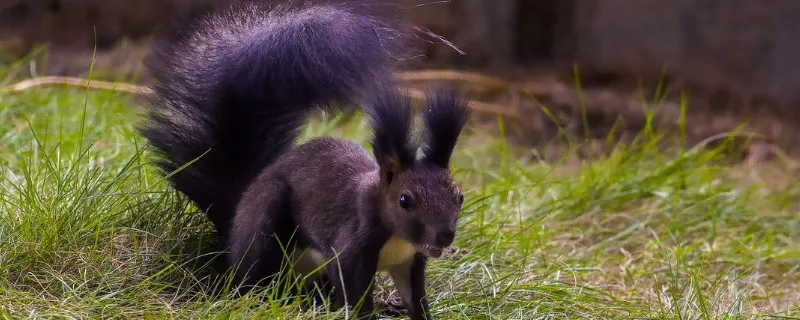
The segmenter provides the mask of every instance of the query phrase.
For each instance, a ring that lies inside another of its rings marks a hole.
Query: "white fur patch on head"
[[[406,240],[399,238],[393,236],[386,242],[380,251],[379,255],[378,268],[379,271],[385,271],[394,266],[406,263],[411,260],[417,251],[414,245]]]

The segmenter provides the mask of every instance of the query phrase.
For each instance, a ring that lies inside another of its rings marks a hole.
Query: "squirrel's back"
[[[221,235],[225,236],[238,199],[255,176],[293,145],[300,127],[310,112],[316,109],[336,110],[354,106],[372,86],[389,81],[399,57],[405,57],[407,26],[393,16],[392,6],[365,1],[346,1],[312,5],[291,1],[274,6],[248,1],[223,11],[211,12],[177,28],[171,33],[155,41],[153,53],[148,60],[148,67],[154,80],[155,99],[150,106],[142,132],[160,156],[159,165],[165,173],[175,172],[169,179],[175,188],[186,195],[207,213]]]

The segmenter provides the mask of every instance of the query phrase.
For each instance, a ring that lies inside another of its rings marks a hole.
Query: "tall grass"
[[[454,174],[467,196],[454,249],[429,267],[429,293],[433,312],[437,319],[711,319],[800,318],[800,217],[798,213],[798,187],[791,176],[783,177],[790,182],[779,188],[755,183],[744,184],[733,174],[747,168],[721,163],[722,149],[686,149],[664,152],[660,142],[678,137],[663,136],[648,125],[639,140],[592,161],[548,164],[525,159],[530,150],[508,144],[502,137],[487,138],[483,132],[466,132],[453,157]],[[0,315],[6,318],[306,318],[344,318],[345,312],[328,312],[269,290],[236,299],[210,265],[211,225],[183,196],[171,190],[150,162],[152,158],[136,131],[138,103],[126,95],[72,88],[43,88],[0,96]],[[370,132],[360,115],[351,118],[317,119],[304,129],[304,140],[323,134],[344,137],[366,144]],[[382,275],[376,293],[384,300],[391,290],[391,283]]]

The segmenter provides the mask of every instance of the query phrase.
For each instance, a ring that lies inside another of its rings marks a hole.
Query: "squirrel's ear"
[[[409,168],[415,160],[416,148],[410,141],[410,135],[412,119],[411,114],[411,106],[409,98],[391,87],[383,87],[376,90],[369,99],[365,111],[370,121],[374,134],[371,142],[375,156],[381,168],[382,181],[390,182],[396,174]]]
[[[428,92],[424,105],[424,118],[426,126],[426,146],[424,150],[424,159],[442,168],[448,168],[451,156],[460,134],[468,119],[470,112],[467,101],[461,98],[458,92],[455,88],[444,88],[436,91]]]

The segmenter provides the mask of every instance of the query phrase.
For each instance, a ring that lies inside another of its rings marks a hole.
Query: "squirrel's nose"
[[[440,231],[439,231],[436,237],[437,245],[442,246],[442,247],[449,246],[454,241],[455,235],[455,230],[451,229],[445,229]]]

